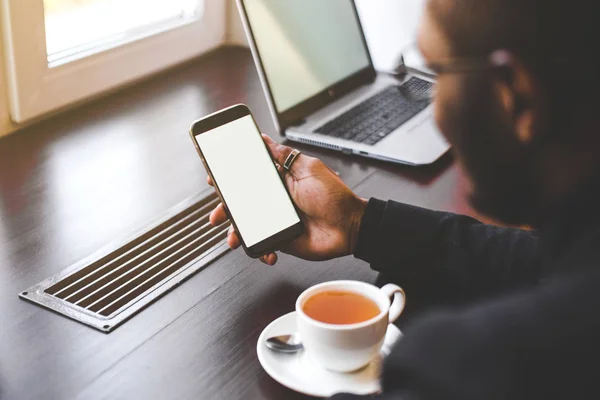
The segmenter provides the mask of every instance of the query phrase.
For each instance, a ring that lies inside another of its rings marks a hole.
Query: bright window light
[[[48,62],[51,67],[63,64],[111,48],[183,25],[198,20],[202,16],[203,0],[44,0],[46,39]]]

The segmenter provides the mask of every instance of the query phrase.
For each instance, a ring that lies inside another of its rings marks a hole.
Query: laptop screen
[[[272,94],[278,112],[282,113],[299,104],[370,65],[370,59],[362,37],[362,32],[351,0],[246,0],[244,4],[254,39]]]

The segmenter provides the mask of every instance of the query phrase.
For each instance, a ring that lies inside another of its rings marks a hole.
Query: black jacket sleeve
[[[433,211],[390,201],[386,202],[371,198],[363,217],[354,256],[370,263],[372,268],[388,275],[405,289],[409,298],[413,296],[431,301],[443,301],[443,305],[459,305],[504,291],[532,285],[538,282],[541,272],[541,261],[540,240],[535,232],[490,226],[465,216]]]

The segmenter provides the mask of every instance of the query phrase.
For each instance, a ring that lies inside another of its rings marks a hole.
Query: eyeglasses
[[[435,79],[436,75],[452,73],[467,73],[486,70],[495,68],[494,67],[491,57],[502,57],[504,53],[496,52],[489,56],[463,57],[450,58],[437,61],[426,62],[424,56],[416,49],[411,52],[410,57],[415,65],[420,65],[424,66],[426,71],[418,68],[411,68],[406,64],[404,55],[401,54],[396,64],[397,66],[395,72],[396,76],[403,76],[412,70],[417,71]]]
[[[489,70],[494,68],[488,57],[478,57],[468,58],[464,58],[455,58],[437,61],[429,62],[425,64],[426,67],[437,75],[446,74],[468,73]]]
[[[430,62],[424,62],[424,57],[418,54],[417,59],[420,59],[423,65],[427,71],[421,71],[410,68],[406,65],[403,54],[401,55],[395,72],[396,76],[404,77],[408,72],[417,72],[426,75],[433,79],[442,74],[455,74],[468,73],[489,70],[494,68],[494,67],[489,57],[470,57],[452,58]],[[433,87],[429,90],[424,92],[418,96],[409,93],[404,95],[412,101],[432,100],[434,91]]]

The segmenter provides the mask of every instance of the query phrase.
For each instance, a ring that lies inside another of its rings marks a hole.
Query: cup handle
[[[389,310],[389,323],[393,323],[399,318],[403,311],[406,303],[406,297],[405,293],[402,288],[394,284],[387,284],[380,289],[393,301]]]

